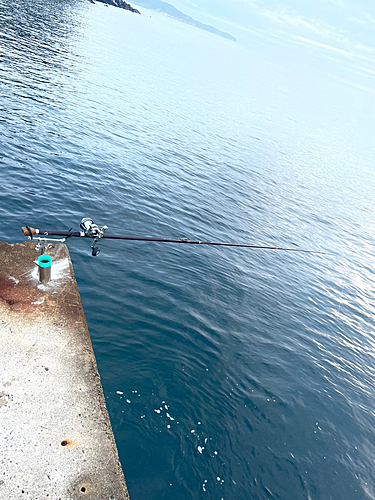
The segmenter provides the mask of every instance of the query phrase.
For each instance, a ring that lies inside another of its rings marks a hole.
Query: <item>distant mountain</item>
[[[123,0],[95,0],[102,3],[113,6],[121,8],[136,13],[141,14],[138,10],[134,8],[128,3]],[[94,0],[88,0],[92,3],[95,3]]]
[[[161,0],[135,0],[135,3],[140,6],[159,12],[166,14],[171,17],[175,19],[183,22],[197,27],[204,30],[223,37],[233,41],[237,42],[237,39],[230,34],[219,30],[212,26],[204,24],[194,19],[180,11],[170,4]]]
[[[204,24],[194,19],[180,11],[172,5],[161,0],[136,0],[136,4],[143,7],[165,14],[177,20],[194,26],[225,38],[237,43],[237,39],[230,34],[222,31],[212,26]],[[95,0],[102,3],[134,12],[140,14],[140,12],[124,0]],[[94,0],[88,0],[92,3],[95,3]]]

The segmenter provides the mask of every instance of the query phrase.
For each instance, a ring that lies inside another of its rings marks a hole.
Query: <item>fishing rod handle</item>
[[[33,236],[40,233],[39,232],[39,231],[40,230],[29,227],[25,227],[25,226],[21,228],[21,232],[22,232],[24,236]],[[30,233],[31,231],[31,235]]]
[[[53,235],[51,236],[72,237],[70,236],[79,237],[84,237],[86,236],[84,232],[76,231],[77,232],[69,231],[65,231],[45,230],[35,229],[31,227],[26,226],[21,228],[21,232],[22,232],[24,236],[28,237],[36,235],[45,236]]]

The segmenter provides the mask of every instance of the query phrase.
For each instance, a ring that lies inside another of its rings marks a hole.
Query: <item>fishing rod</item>
[[[90,238],[94,240],[91,246],[92,256],[97,256],[101,250],[96,244],[101,239],[125,240],[130,241],[142,241],[166,243],[175,243],[217,246],[236,247],[256,249],[308,253],[313,254],[328,255],[324,252],[303,249],[256,245],[237,243],[214,242],[194,240],[189,240],[186,238],[177,239],[136,236],[116,235],[104,233],[109,228],[105,225],[100,228],[91,218],[82,218],[80,225],[81,231],[62,231],[37,229],[27,226],[21,228],[23,235],[28,237],[30,240],[35,239],[41,242],[54,241],[64,242],[67,238],[76,237]],[[59,236],[63,238],[58,240],[47,238],[49,236]]]

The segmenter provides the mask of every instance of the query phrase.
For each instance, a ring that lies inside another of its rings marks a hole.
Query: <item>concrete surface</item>
[[[35,250],[35,242],[28,242],[11,245],[0,241],[0,500],[100,500],[125,500],[129,498],[109,419],[88,331],[67,248],[64,244],[58,244],[47,252],[53,258],[52,281],[46,285],[41,285],[38,280],[37,268],[34,262],[39,254]]]

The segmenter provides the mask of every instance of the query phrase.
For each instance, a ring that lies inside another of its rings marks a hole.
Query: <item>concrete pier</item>
[[[44,285],[39,283],[34,241],[10,245],[0,241],[0,500],[125,500],[129,498],[110,423],[88,331],[67,247],[59,243],[46,252],[52,256],[51,281]]]

